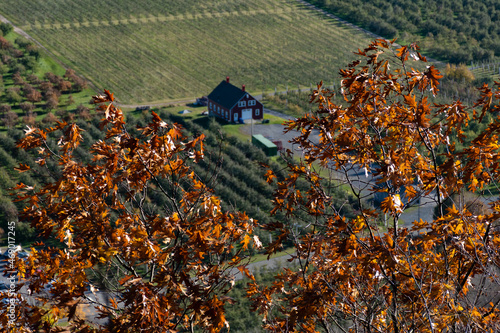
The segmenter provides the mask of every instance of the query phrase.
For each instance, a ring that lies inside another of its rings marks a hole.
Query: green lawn
[[[2,13],[45,45],[63,62],[95,83],[98,87],[112,90],[122,103],[162,102],[208,94],[228,74],[235,85],[246,84],[248,90],[254,94],[275,89],[284,90],[286,86],[309,86],[321,80],[332,82],[337,76],[337,68],[344,66],[354,57],[352,52],[368,44],[369,38],[354,28],[349,28],[316,13],[294,1],[276,0],[237,0],[200,2],[192,0],[180,1],[150,1],[145,3],[128,0],[121,1],[119,5],[104,1],[80,1],[76,4],[62,6],[58,0],[35,1],[36,5],[30,0],[5,0]]]

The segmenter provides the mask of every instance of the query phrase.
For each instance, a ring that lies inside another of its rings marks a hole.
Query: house
[[[243,85],[241,89],[229,83],[229,76],[226,80],[221,82],[208,96],[208,110],[210,115],[218,117],[234,123],[241,122],[245,120],[254,119],[258,120],[263,118],[263,105],[257,100],[245,91],[245,86]]]

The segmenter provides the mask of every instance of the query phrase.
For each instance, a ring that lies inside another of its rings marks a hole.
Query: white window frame
[[[255,109],[255,116],[260,116],[260,109]]]
[[[249,100],[248,102],[248,106],[252,106],[256,105],[256,100]]]
[[[246,101],[239,101],[238,103],[238,107],[246,107]]]

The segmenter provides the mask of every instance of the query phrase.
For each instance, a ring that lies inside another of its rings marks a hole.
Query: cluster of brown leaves
[[[305,212],[310,216],[301,229],[282,221],[267,227],[281,235],[268,249],[269,254],[276,251],[284,241],[292,240],[297,251],[293,259],[299,270],[288,270],[278,275],[271,286],[263,287],[251,283],[247,294],[253,299],[254,308],[264,315],[266,329],[276,332],[335,332],[339,330],[355,332],[496,332],[500,330],[499,292],[500,288],[500,236],[497,230],[500,211],[500,199],[489,198],[489,209],[476,210],[477,205],[454,205],[448,210],[444,209],[444,198],[468,190],[476,192],[488,185],[498,186],[500,157],[498,144],[500,120],[495,114],[500,93],[485,86],[481,88],[482,97],[475,106],[482,109],[472,116],[460,101],[447,105],[430,104],[438,90],[440,74],[433,65],[421,70],[409,67],[411,59],[425,62],[416,45],[396,49],[391,41],[377,40],[358,54],[366,61],[357,61],[341,72],[344,106],[332,103],[333,92],[319,84],[310,101],[318,104],[318,110],[288,124],[288,130],[296,129],[301,133],[293,141],[304,148],[304,159],[299,165],[289,164],[289,177],[279,182],[274,201],[275,211],[284,211],[290,217]],[[329,186],[347,185],[358,202],[360,208],[355,218],[347,219],[333,206]],[[418,207],[421,199],[433,200],[441,213],[435,221],[416,221],[401,227],[400,214],[412,207]],[[492,123],[463,151],[456,150],[451,138],[464,140],[464,127],[471,121],[481,121],[486,111],[494,114]],[[381,211],[374,210],[365,200],[375,195],[382,196]],[[310,184],[308,192],[296,190],[297,179],[305,179]],[[309,139],[313,133],[319,133],[319,145]],[[387,226],[377,224],[385,214]],[[274,176],[269,171],[267,177],[271,182]],[[325,170],[330,170],[330,176],[325,176]],[[329,182],[334,177],[339,181]]]
[[[446,209],[445,199],[468,190],[477,193],[489,186],[498,186],[500,118],[496,115],[500,91],[481,86],[481,97],[471,112],[459,101],[444,106],[430,103],[438,92],[440,73],[432,65],[423,70],[410,67],[412,59],[425,62],[416,45],[397,48],[386,40],[377,40],[357,54],[362,58],[341,71],[343,105],[332,103],[333,92],[319,85],[310,98],[319,108],[314,112],[287,124],[287,129],[301,132],[293,141],[304,149],[304,158],[299,164],[289,162],[289,176],[277,182],[272,214],[283,211],[286,219],[303,218],[301,227],[283,220],[265,226],[277,236],[267,249],[269,255],[291,240],[297,251],[291,260],[299,268],[281,271],[270,286],[259,286],[253,278],[247,291],[255,309],[264,316],[264,328],[271,331],[332,332],[339,330],[354,332],[495,332],[500,330],[500,273],[498,221],[500,217],[500,199],[489,198],[466,204],[458,202]],[[106,139],[92,145],[93,162],[83,165],[73,155],[81,140],[81,129],[74,124],[59,123],[52,129],[29,128],[19,147],[40,150],[35,171],[25,164],[17,169],[22,172],[51,171],[54,178],[39,189],[18,184],[17,198],[28,203],[23,215],[45,236],[53,236],[65,244],[65,249],[34,250],[27,261],[17,261],[19,273],[25,277],[38,304],[17,307],[19,330],[57,331],[53,321],[66,316],[75,332],[159,332],[194,330],[195,326],[215,333],[226,325],[223,308],[232,282],[233,267],[250,276],[240,253],[252,243],[251,233],[255,223],[243,213],[222,213],[219,199],[195,176],[187,161],[196,162],[203,158],[203,136],[188,141],[178,126],[166,124],[155,113],[147,127],[139,129],[140,135],[134,136],[127,131],[121,110],[114,106],[112,93],[93,97],[104,117],[102,124],[107,128]],[[346,218],[334,203],[331,186],[347,186],[359,208],[354,218]],[[401,226],[401,214],[425,201],[434,201],[439,213],[435,221],[409,221]],[[486,113],[492,113],[492,121],[464,150],[458,151],[452,141],[463,141],[468,122],[482,121]],[[83,303],[96,305],[101,317],[107,319],[107,326],[92,325],[78,316],[77,307]],[[99,277],[109,302],[90,297],[86,291],[91,273]],[[163,214],[155,213],[147,207],[152,193],[164,196]],[[49,132],[63,131],[55,152],[47,142]],[[376,195],[382,198],[379,211],[365,200]],[[49,170],[47,159],[58,160],[60,170]],[[40,290],[49,281],[54,288],[45,296]],[[297,181],[307,180],[308,190],[298,190]],[[271,170],[265,174],[270,183],[277,179]],[[319,145],[309,138],[319,132]],[[7,320],[4,313],[0,319],[3,325]]]
[[[106,130],[106,138],[91,145],[92,163],[81,164],[74,154],[82,139],[82,130],[75,124],[58,123],[56,127],[45,129],[29,128],[18,146],[24,149],[38,149],[40,156],[34,168],[22,164],[18,169],[22,172],[50,172],[54,178],[39,189],[20,184],[16,187],[17,199],[28,203],[21,217],[30,222],[43,236],[56,238],[65,245],[64,249],[34,248],[27,261],[17,261],[17,268],[31,291],[30,304],[26,301],[16,308],[16,327],[10,327],[14,331],[35,331],[54,332],[60,330],[53,324],[66,316],[73,331],[84,332],[164,332],[188,330],[198,327],[211,332],[219,331],[227,325],[223,307],[228,292],[234,282],[235,269],[243,265],[244,253],[252,241],[251,235],[255,222],[243,213],[222,212],[220,201],[206,185],[198,179],[189,164],[203,158],[203,135],[188,141],[179,126],[166,124],[155,112],[148,126],[138,129],[139,135],[133,136],[126,129],[122,111],[113,105],[113,95],[107,92],[93,98],[103,116],[102,125]],[[94,316],[107,319],[107,325],[99,326],[78,316],[78,307],[86,303],[97,310]],[[148,208],[151,193],[162,196],[165,202],[160,214]],[[54,151],[48,141],[49,133],[60,129],[62,134]],[[60,167],[57,171],[48,169],[48,159],[56,160]],[[50,281],[53,289],[43,293],[43,287]],[[0,320],[4,327],[8,327],[5,312]]]

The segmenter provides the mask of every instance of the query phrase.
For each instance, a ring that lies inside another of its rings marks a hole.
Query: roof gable
[[[229,83],[225,79],[208,95],[208,99],[218,104],[227,109],[231,109],[239,100],[248,93],[235,86]]]

